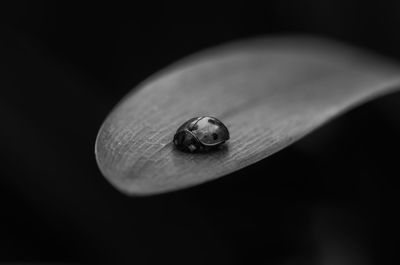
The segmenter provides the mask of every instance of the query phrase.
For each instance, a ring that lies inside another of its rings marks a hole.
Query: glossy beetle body
[[[177,148],[184,151],[193,152],[209,150],[218,147],[222,144],[229,139],[229,132],[225,125],[220,121],[213,117],[203,116],[190,119],[179,127],[174,137],[173,141]]]

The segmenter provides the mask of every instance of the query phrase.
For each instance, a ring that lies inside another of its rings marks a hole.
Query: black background
[[[111,108],[134,86],[153,73],[191,53],[232,40],[260,35],[291,33],[304,33],[336,39],[365,48],[398,61],[400,57],[400,1],[365,2],[308,0],[304,1],[266,1],[262,7],[243,3],[217,6],[200,2],[186,3],[187,6],[153,3],[146,7],[133,1],[129,4],[106,3],[16,2],[0,6],[0,156],[0,262],[59,262],[89,264],[326,264],[343,264],[347,261],[353,264],[381,264],[397,248],[386,238],[395,236],[395,226],[388,221],[397,209],[396,188],[393,183],[397,176],[400,124],[400,95],[393,94],[364,105],[331,122],[294,145],[262,161],[219,180],[186,190],[147,198],[130,198],[121,194],[108,184],[97,168],[94,156],[94,143],[98,128]]]

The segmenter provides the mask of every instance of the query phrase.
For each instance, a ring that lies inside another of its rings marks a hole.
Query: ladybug
[[[227,141],[230,137],[229,132],[227,128],[222,122],[217,119],[213,117],[205,116],[200,117],[192,118],[181,125],[176,132],[174,136],[173,142],[177,148],[183,151],[189,152],[206,151],[217,148]]]

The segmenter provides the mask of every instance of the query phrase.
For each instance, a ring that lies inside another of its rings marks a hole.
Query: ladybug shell
[[[222,122],[215,118],[211,117],[204,116],[202,117],[192,118],[179,127],[175,136],[176,141],[174,141],[177,146],[186,147],[192,145],[198,149],[210,147],[217,146],[223,143],[230,138],[229,133],[227,128]]]

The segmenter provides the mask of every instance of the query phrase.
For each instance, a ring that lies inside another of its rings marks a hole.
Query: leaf
[[[296,141],[339,114],[357,105],[398,88],[400,83],[400,68],[387,60],[331,41],[301,37],[276,37],[229,44],[188,58],[151,77],[123,99],[108,116],[98,134],[96,145],[97,162],[104,176],[119,190],[129,195],[144,195],[171,191],[199,184],[228,174],[263,159]],[[204,154],[188,154],[176,150],[171,141],[178,126],[190,118],[203,115],[216,117],[227,125],[232,137],[222,150]]]

